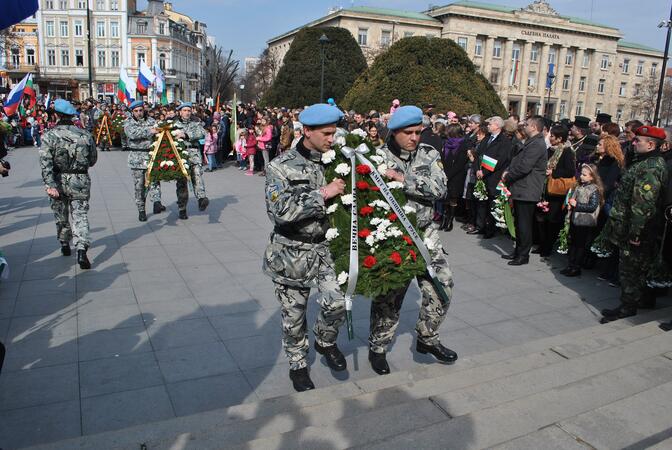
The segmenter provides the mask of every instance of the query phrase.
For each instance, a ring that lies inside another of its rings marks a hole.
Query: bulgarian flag
[[[132,86],[132,83],[127,73],[125,68],[122,68],[120,72],[120,78],[118,83],[118,87],[117,96],[122,103],[128,105],[134,100],[129,89],[130,86]]]
[[[33,77],[32,73],[28,75],[28,79],[25,86],[24,92],[24,96],[28,96],[30,98],[29,109],[33,109],[37,101],[36,94],[33,84]]]
[[[481,167],[482,167],[489,171],[494,172],[496,166],[498,162],[499,161],[495,159],[484,154],[481,163]]]

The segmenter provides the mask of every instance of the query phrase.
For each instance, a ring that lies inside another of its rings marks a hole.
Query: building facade
[[[463,48],[476,67],[491,82],[509,113],[518,115],[543,114],[558,119],[580,115],[593,116],[600,112],[610,113],[620,123],[635,117],[642,118],[652,115],[650,98],[651,88],[659,77],[664,54],[655,49],[621,40],[622,34],[616,28],[558,14],[545,0],[537,0],[523,9],[462,0],[420,13],[368,8],[354,8],[336,11],[305,26],[342,26],[349,30],[365,51],[374,46],[381,50],[395,40],[420,33],[450,38]],[[268,41],[269,49],[283,56],[297,29]]]
[[[36,18],[33,16],[16,25],[10,27],[9,33],[0,37],[0,51],[2,54],[0,57],[0,70],[1,86],[8,86],[16,84],[28,73],[35,73],[40,65],[39,52],[39,44]]]

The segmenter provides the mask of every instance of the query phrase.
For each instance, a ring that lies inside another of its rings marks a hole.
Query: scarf
[[[566,147],[567,146],[563,143],[564,144],[559,144],[554,147],[554,151],[552,155],[548,160],[547,165],[547,169],[554,170],[556,167],[560,158],[561,158],[563,152]]]

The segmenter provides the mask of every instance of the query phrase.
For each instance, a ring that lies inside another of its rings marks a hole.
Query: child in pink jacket
[[[269,148],[271,144],[272,136],[272,127],[267,117],[263,117],[260,122],[261,133],[257,140],[257,148],[261,150],[264,161],[264,169],[259,174],[259,176],[265,176],[266,174],[265,169],[269,163]]]
[[[244,175],[252,176],[254,171],[254,157],[256,153],[257,144],[257,140],[253,129],[249,129],[246,136],[245,153],[249,161],[248,169]]]
[[[216,156],[217,150],[218,129],[218,125],[214,124],[208,128],[205,138],[204,151],[204,155],[206,156],[209,167],[204,171],[211,172],[215,170],[217,166]]]

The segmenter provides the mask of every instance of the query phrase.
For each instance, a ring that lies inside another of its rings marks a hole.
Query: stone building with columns
[[[492,84],[510,113],[522,116],[530,114],[545,114],[557,119],[582,115],[593,117],[599,112],[610,113],[620,124],[634,117],[645,118],[643,91],[661,75],[663,53],[653,48],[623,41],[617,28],[558,14],[546,0],[537,0],[522,9],[465,0],[461,0],[420,13],[371,8],[365,8],[367,13],[353,14],[358,8],[337,10],[305,26],[342,26],[350,30],[362,47],[376,46],[381,49],[410,33],[450,38],[463,48],[476,67]],[[283,56],[298,28],[268,41],[269,49]],[[362,42],[362,30],[368,33]]]

